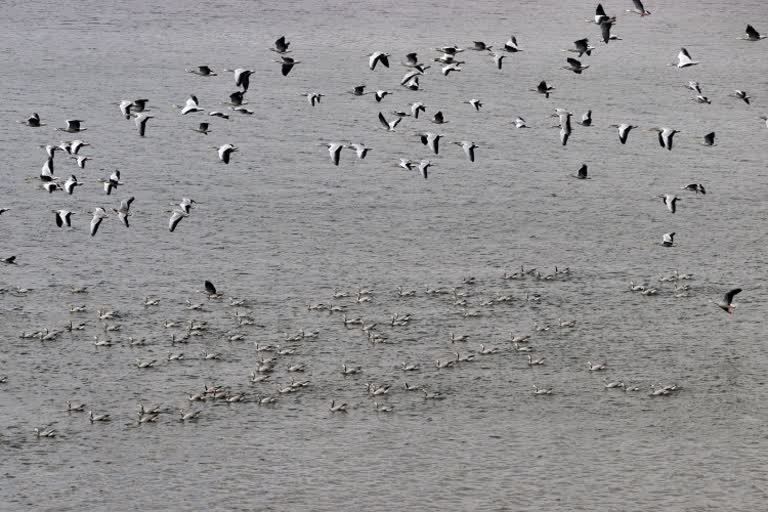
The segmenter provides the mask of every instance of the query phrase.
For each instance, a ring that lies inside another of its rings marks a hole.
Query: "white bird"
[[[376,51],[368,55],[369,59],[369,66],[371,70],[375,70],[377,64],[380,63],[385,67],[389,68],[389,62],[388,58],[391,54]]]
[[[149,115],[144,113],[136,114],[134,121],[139,133],[139,137],[145,137],[146,127],[148,120],[153,118],[154,116]]]
[[[94,209],[93,217],[90,223],[90,234],[92,237],[96,234],[101,223],[104,219],[108,218],[108,215],[104,209],[100,207]]]
[[[414,163],[408,159],[402,158],[400,158],[398,166],[403,168],[409,171],[412,170]]]
[[[467,101],[462,102],[470,105],[478,112],[483,105],[480,100],[474,98]]]
[[[475,161],[475,156],[474,151],[477,147],[474,142],[470,141],[460,141],[458,142],[452,142],[455,144],[461,146],[465,154],[471,163]]]
[[[587,363],[589,371],[601,371],[606,369],[607,367],[607,363],[603,362],[604,363],[593,363],[589,360]]]
[[[82,120],[66,120],[67,128],[56,128],[57,131],[63,131],[71,133],[75,133],[87,130],[81,127]]]
[[[375,99],[377,103],[381,102],[383,98],[393,93],[391,91],[381,90],[377,90],[374,94]]]
[[[514,120],[516,128],[520,129],[521,128],[528,128],[525,119],[519,116]]]
[[[326,143],[325,145],[328,149],[328,150],[332,163],[337,166],[339,165],[341,151],[345,145],[338,143]]]
[[[71,175],[67,180],[64,185],[64,189],[67,194],[72,195],[76,187],[81,185],[77,180],[76,176],[75,175]]]
[[[351,143],[344,147],[354,150],[356,152],[358,159],[365,159],[365,158],[370,150],[370,148],[367,148],[364,144],[360,143]]]
[[[181,201],[178,206],[179,206],[183,213],[190,213],[190,210],[193,204],[197,203],[192,199],[184,197]]]
[[[430,160],[421,160],[418,165],[419,172],[421,173],[422,177],[426,180],[428,177],[428,171],[429,167],[433,165]]]
[[[676,133],[679,133],[679,130],[672,129],[668,128],[652,128],[648,131],[654,131],[658,133],[658,140],[661,147],[667,149],[671,151],[673,143],[673,138]]]
[[[751,99],[748,95],[746,91],[740,90],[735,90],[733,96],[738,98],[742,100],[748,105],[750,104],[750,99]]]
[[[113,210],[118,216],[120,220],[125,226],[125,227],[129,227],[129,223],[128,218],[131,215],[130,210],[131,205],[135,198],[133,196],[126,199],[122,200],[120,204],[119,208]]]
[[[199,103],[197,97],[194,95],[190,95],[181,111],[181,115],[185,115],[192,112],[199,112],[204,110],[199,107]]]
[[[229,164],[230,158],[232,153],[238,151],[238,148],[231,144],[227,143],[217,148],[218,158],[225,164]]]
[[[439,154],[439,141],[442,135],[429,132],[425,132],[427,133],[419,134],[422,144],[426,145],[435,154]]]
[[[689,52],[685,48],[681,48],[681,49],[678,55],[678,61],[676,65],[679,68],[683,68],[699,64],[699,61],[693,61],[690,56]],[[671,65],[675,65],[674,63]]]
[[[729,314],[733,314],[736,306],[733,302],[733,298],[743,290],[741,288],[737,288],[729,291],[724,295],[722,300],[715,303],[715,304]]]
[[[664,194],[662,197],[665,205],[670,212],[674,214],[676,211],[676,203],[680,198],[675,195],[671,194]]]
[[[504,50],[511,53],[515,53],[521,51],[522,51],[518,46],[518,44],[514,35],[512,35],[505,44],[504,46]]]
[[[343,403],[337,404],[336,405],[335,400],[332,400],[330,407],[330,411],[333,413],[342,412],[346,413],[347,411],[347,403]]]
[[[666,247],[670,247],[673,246],[674,240],[675,232],[672,232],[668,233],[664,233],[663,235],[662,242],[662,246]]]
[[[56,222],[57,226],[61,228],[65,225],[68,227],[71,227],[71,220],[70,216],[74,213],[71,211],[65,210],[53,210],[56,214]]]
[[[632,129],[637,128],[637,126],[623,123],[619,125],[609,125],[610,127],[617,128],[618,130],[619,137],[621,144],[626,144],[627,139],[629,134]]]
[[[130,119],[131,115],[131,109],[134,103],[130,100],[122,100],[119,105],[119,108],[121,113],[125,118],[126,119]]]
[[[75,157],[71,157],[76,159],[76,163],[77,165],[80,169],[84,169],[87,161],[92,159],[90,157],[84,156],[77,156]]]
[[[185,217],[189,216],[189,214],[182,210],[174,209],[170,218],[169,223],[169,231],[174,233],[174,231],[181,220]]]
[[[416,102],[411,105],[410,109],[414,119],[418,119],[419,113],[420,112],[425,112],[426,108],[423,103],[419,102]]]

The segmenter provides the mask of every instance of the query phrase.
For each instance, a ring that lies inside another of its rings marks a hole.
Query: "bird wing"
[[[169,221],[169,228],[170,232],[173,232],[180,221],[180,220],[186,215],[181,212],[177,210],[174,210],[171,217]]]
[[[390,129],[390,126],[383,114],[384,113],[379,112],[378,114],[378,118],[381,124],[388,130]]]
[[[737,288],[729,291],[724,295],[724,303],[728,305],[732,303],[733,298],[743,290],[741,288]]]
[[[575,69],[577,69],[581,67],[581,65],[580,61],[574,58],[567,58],[567,61],[570,66]]]
[[[604,42],[608,43],[610,39],[610,31],[612,24],[609,20],[605,20],[600,23],[601,30],[601,34]]]
[[[212,295],[216,294],[216,289],[214,285],[209,280],[205,280],[204,286],[205,290],[208,294]]]
[[[633,3],[636,9],[643,13],[645,12],[645,9],[641,0],[633,0]]]
[[[749,38],[752,39],[760,39],[760,35],[759,33],[752,25],[748,24],[746,28],[746,32]]]

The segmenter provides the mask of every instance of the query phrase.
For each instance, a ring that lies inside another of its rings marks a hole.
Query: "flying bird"
[[[82,120],[66,120],[67,128],[56,128],[57,131],[62,131],[71,133],[75,133],[87,130],[81,127]]]
[[[579,40],[574,41],[575,49],[571,48],[563,51],[567,51],[571,52],[578,53],[578,57],[581,58],[583,54],[590,56],[592,51],[596,48],[590,45],[588,38],[584,38]]]
[[[475,162],[475,153],[474,151],[477,147],[474,142],[470,141],[459,141],[452,143],[461,147],[466,155],[470,162]]]
[[[437,155],[439,152],[439,141],[442,136],[438,134],[427,132],[419,135],[420,139],[423,144],[429,147],[432,152]]]
[[[334,165],[338,166],[339,164],[341,149],[343,149],[344,145],[339,143],[326,143],[325,145],[328,149],[331,160]],[[398,117],[398,122],[400,119]]]
[[[67,180],[64,185],[64,189],[67,194],[72,195],[76,187],[81,185],[77,180],[76,176],[75,175],[71,175]]]
[[[471,105],[478,112],[483,105],[480,100],[474,98],[467,101],[465,101],[462,103]]]
[[[216,288],[211,281],[207,280],[205,280],[204,285],[205,293],[211,296],[217,295],[217,291]]]
[[[614,23],[614,21],[610,19],[603,19],[599,24],[601,31],[602,41],[608,45],[609,41],[615,39],[615,37],[611,36],[611,29]]]
[[[568,66],[563,66],[563,70],[564,69],[570,70],[577,74],[581,74],[585,69],[589,68],[589,65],[586,66],[582,65],[580,61],[574,58],[567,58]]]
[[[748,95],[746,91],[740,90],[735,90],[733,96],[742,100],[748,105],[750,104],[750,99],[751,99]]]
[[[195,68],[188,69],[184,70],[189,73],[195,74],[206,77],[213,76],[218,76],[208,65],[202,65]]]
[[[411,112],[414,118],[414,119],[418,119],[420,111],[421,113],[425,112],[426,108],[423,103],[419,102],[418,102],[411,104]]]
[[[206,135],[210,132],[209,127],[209,123],[205,122],[201,122],[198,127],[194,128],[193,126],[192,130],[203,134]]]
[[[692,183],[680,188],[684,189],[682,190],[692,191],[690,192],[700,193],[704,195],[706,194],[706,190],[702,184],[701,184]]]
[[[60,228],[64,226],[71,227],[71,216],[74,212],[62,209],[60,210],[53,210],[54,213],[56,213],[56,225]]]
[[[508,52],[513,53],[515,53],[523,50],[519,48],[518,44],[514,35],[513,34],[505,44],[503,49]]]
[[[225,164],[229,164],[230,160],[231,154],[239,149],[232,144],[228,143],[217,148],[218,158]]]
[[[146,128],[148,120],[153,118],[153,116],[143,113],[137,114],[134,120],[139,133],[140,138],[145,136]]]
[[[384,67],[389,68],[389,60],[390,54],[376,51],[368,55],[369,59],[369,66],[371,70],[375,70],[377,64],[381,63]]]
[[[678,130],[667,128],[652,128],[648,131],[653,131],[658,133],[658,137],[659,145],[663,148],[665,148],[671,151],[672,150],[673,140],[674,135],[680,131]]]
[[[590,179],[588,176],[588,167],[586,163],[584,163],[579,169],[576,174],[572,176],[578,179]]]
[[[367,148],[364,144],[358,143],[350,143],[344,147],[354,150],[356,152],[358,159],[364,160],[370,150],[370,148]]]
[[[638,14],[642,17],[652,14],[645,9],[641,0],[633,0],[634,7],[633,9],[629,9],[625,12],[630,12]]]
[[[719,307],[729,314],[733,314],[736,306],[733,302],[733,298],[743,290],[741,288],[737,288],[729,291],[724,295],[722,300],[715,303]]]
[[[113,211],[117,214],[119,219],[125,226],[127,228],[129,227],[129,223],[128,218],[131,214],[130,211],[131,205],[135,198],[133,196],[126,199],[122,200],[118,208],[114,209],[113,207]]]
[[[632,129],[637,128],[637,126],[624,123],[618,125],[608,125],[611,127],[618,129],[619,139],[622,144],[626,144],[627,140],[629,134]]]
[[[581,126],[588,127],[592,125],[592,112],[593,111],[589,110],[583,114],[581,120],[576,122]]]
[[[674,240],[675,232],[670,232],[672,233],[664,233],[662,239],[662,246],[666,247],[670,247],[673,246]]]
[[[540,94],[544,94],[546,98],[549,98],[551,91],[555,90],[555,88],[547,85],[546,81],[542,80],[538,85],[536,89],[532,89]]]
[[[506,56],[502,54],[496,53],[495,52],[491,54],[491,55],[497,68],[497,69],[501,70],[502,68],[502,62],[503,60]]]
[[[307,98],[308,103],[313,107],[320,103],[322,97],[324,97],[324,94],[319,93],[315,92],[310,92],[302,94]]]
[[[291,43],[286,41],[285,36],[282,36],[276,40],[273,47],[269,49],[273,51],[280,54],[289,52],[290,50],[288,48]]]
[[[378,118],[383,127],[388,131],[394,131],[397,125],[402,121],[402,117],[397,117],[392,121],[387,121],[382,112],[378,112]]]
[[[670,212],[674,214],[676,211],[676,202],[680,199],[676,195],[670,194],[665,194],[661,196],[665,205]]]
[[[711,146],[715,145],[715,132],[710,132],[704,136],[704,140],[702,144],[706,146]]]
[[[285,56],[281,56],[281,60],[277,61],[277,60],[273,61],[281,64],[281,70],[282,76],[287,76],[291,71],[295,65],[301,63],[301,61],[297,61],[290,57]]]
[[[431,122],[435,124],[444,124],[448,122],[444,120],[444,115],[442,111],[437,111],[433,116]]]
[[[185,105],[181,110],[181,115],[185,115],[189,113],[203,111],[203,109],[199,107],[198,98],[194,95],[190,95],[186,101]]]
[[[699,64],[699,61],[693,61],[690,56],[686,48],[681,48],[681,49],[678,55],[678,60],[677,64],[673,63],[670,65],[676,65],[679,69]]]
[[[30,127],[36,127],[47,126],[43,122],[42,124],[38,113],[33,113],[30,117],[25,120],[18,122]]]
[[[169,231],[174,233],[174,231],[181,220],[185,217],[189,216],[189,213],[187,213],[182,210],[174,209],[171,216],[169,220]]]
[[[95,236],[101,223],[105,219],[109,217],[106,212],[102,207],[98,207],[94,209],[93,217],[90,223],[90,234],[92,237]]]
[[[758,41],[764,39],[768,36],[762,35],[755,29],[752,25],[748,24],[745,31],[748,37],[739,38],[741,39],[751,41]]]

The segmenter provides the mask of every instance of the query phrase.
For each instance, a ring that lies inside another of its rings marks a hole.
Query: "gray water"
[[[747,22],[768,33],[768,12],[763,2],[649,1],[650,18],[624,14],[631,2],[603,1],[623,41],[600,44],[591,1],[463,2],[265,3],[234,0],[203,5],[196,2],[16,2],[3,8],[2,188],[0,256],[17,255],[17,265],[0,265],[2,340],[0,399],[1,510],[96,510],[760,510],[767,497],[764,315],[766,128],[756,117],[767,112],[766,61],[767,42],[738,41]],[[408,92],[397,85],[405,69],[396,63],[409,50],[431,60],[434,47],[482,39],[500,47],[512,32],[525,51],[507,56],[500,72],[486,56],[467,50],[462,72],[443,77],[434,65],[422,79],[423,92]],[[33,180],[46,158],[39,145],[77,138],[90,142],[84,171],[57,154],[56,175],[76,174],[83,184],[73,196],[44,193]],[[194,92],[205,109],[218,109],[235,87],[227,67],[255,69],[246,99],[257,114],[222,120],[196,114],[182,117],[172,108]],[[352,304],[355,298],[332,299],[335,288],[353,294],[360,287],[373,288],[372,302],[348,306],[348,315],[376,323],[390,343],[371,345],[359,328],[345,328],[339,313],[307,311],[307,303]],[[297,354],[280,357],[270,383],[249,384],[248,375],[258,364],[255,342],[294,346]],[[594,127],[576,129],[564,148],[549,116],[555,107],[593,111]],[[118,114],[117,101],[149,97],[153,116],[144,139]],[[94,206],[112,207],[135,195],[130,230],[112,216],[91,239],[87,226]],[[189,404],[186,397],[208,383],[250,392],[247,402]],[[571,41],[586,37],[597,47],[580,77],[561,68]],[[405,118],[394,134],[381,131],[375,115],[405,108],[415,100],[428,105],[425,119]],[[208,334],[173,348],[164,321],[209,321]],[[105,337],[95,311],[102,307],[123,313],[111,348],[94,348],[93,336]],[[300,64],[284,79],[268,47],[283,33]],[[321,142],[360,141],[374,149],[364,161],[345,150],[336,169]],[[425,287],[459,287],[468,275],[478,282],[460,288],[478,318],[465,318],[451,296],[427,296]],[[266,408],[252,402],[257,394],[273,395],[293,377],[312,381],[309,387]],[[530,344],[546,364],[531,370],[509,342],[510,334],[531,334]],[[50,342],[18,338],[22,331],[62,329],[71,318],[89,325]],[[170,206],[186,195],[199,203],[173,234],[166,230]],[[432,362],[479,350],[480,343],[502,352],[438,371]],[[500,279],[523,265],[547,275],[568,266],[572,272],[553,281]],[[735,286],[745,288],[732,318],[708,302]],[[430,155],[412,134],[437,128],[446,136],[439,156]],[[435,161],[429,180],[395,167],[400,157]],[[344,93],[359,84],[396,91],[380,103]],[[646,127],[679,128],[674,151],[662,150]],[[67,399],[112,416],[112,422],[89,424],[86,413],[66,414]],[[676,271],[693,274],[688,297],[675,297],[674,284],[657,280]],[[366,382],[391,384],[383,402],[395,411],[377,414]],[[159,423],[136,425],[138,403],[162,405]],[[109,198],[96,180],[118,168],[125,183]],[[368,70],[366,55],[375,49],[392,53],[390,69]],[[681,70],[668,66],[683,45],[701,65]],[[467,139],[480,145],[473,165],[448,141]],[[73,230],[58,229],[50,209],[73,208]],[[227,167],[219,162],[212,147],[231,142],[240,148]],[[640,125],[623,147],[609,124],[623,122]],[[697,79],[713,104],[698,105],[683,85]],[[214,302],[195,292],[210,278],[226,298]],[[446,395],[436,402],[403,390],[404,382]],[[53,132],[71,117],[85,120],[83,134]],[[666,397],[649,397],[650,385],[676,383],[681,389]],[[36,130],[13,122],[38,111],[48,126]],[[176,422],[179,407],[203,410],[196,423]],[[529,91],[543,78],[557,88],[549,100]],[[657,197],[676,192],[683,198],[672,216]],[[640,387],[636,393],[603,388],[602,377]],[[221,75],[202,79],[183,68],[209,64]],[[391,328],[386,323],[393,312],[413,314],[410,325]],[[656,286],[658,296],[629,292],[629,280]],[[299,328],[320,333],[316,341],[286,342]],[[234,310],[250,314],[263,326],[237,327]],[[50,424],[59,432],[55,439],[36,439],[32,429]],[[316,90],[327,95],[315,110],[299,94]],[[738,87],[754,96],[750,107],[727,95]],[[706,185],[706,197],[679,190],[690,181]],[[584,161],[590,165],[590,181],[569,179]],[[717,146],[705,149],[698,141],[709,131],[717,131]],[[440,108],[450,122],[438,128],[427,120]],[[213,126],[207,138],[189,129],[205,119]],[[342,377],[342,364],[363,366],[363,375]],[[329,413],[330,400],[349,403],[349,413]],[[139,370],[134,359],[159,359],[156,369]],[[660,247],[662,233],[677,232],[674,248]],[[588,372],[587,360],[608,362],[606,372]],[[511,294],[513,302],[481,307],[484,301]],[[517,131],[511,122],[520,114],[533,129]],[[461,103],[474,97],[486,104],[480,113]],[[420,363],[419,372],[402,373],[400,361]],[[552,396],[533,396],[532,385],[553,388]],[[168,363],[169,351],[184,351],[187,361]],[[203,312],[187,311],[186,300],[206,303]],[[247,334],[245,341],[227,342],[227,330]],[[396,286],[417,290],[415,297],[398,298]],[[219,361],[201,361],[202,351],[223,353]],[[449,332],[471,336],[468,342],[451,344]],[[248,299],[250,307],[230,307],[230,297]],[[161,298],[159,307],[143,307],[146,295]],[[295,363],[307,364],[304,375],[285,371]],[[127,337],[147,339],[144,347],[131,347]],[[88,312],[70,315],[69,306],[84,304]],[[559,319],[578,321],[575,328],[558,328]],[[69,290],[87,285],[84,296]]]

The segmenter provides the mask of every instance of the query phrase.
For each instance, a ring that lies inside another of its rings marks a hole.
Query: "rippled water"
[[[157,8],[143,2],[17,2],[5,8],[1,195],[0,256],[18,255],[18,265],[0,267],[3,354],[0,358],[0,445],[3,455],[0,509],[5,510],[492,510],[760,510],[766,499],[766,364],[762,327],[767,131],[757,116],[765,113],[767,44],[738,41],[747,22],[768,33],[768,12],[761,1],[646,3],[653,15],[643,19],[623,13],[631,2],[603,1],[623,41],[600,44],[591,2],[355,3],[170,2]],[[422,78],[423,92],[407,92],[396,85],[405,70],[395,63],[409,50],[431,59],[431,48],[481,39],[500,46],[512,32],[525,52],[507,56],[500,73],[485,56],[467,50],[464,70],[445,78],[432,69]],[[84,171],[57,155],[56,175],[76,174],[83,184],[73,196],[45,194],[33,180],[45,158],[38,145],[78,137],[51,131],[69,118],[84,118],[91,160]],[[212,383],[269,395],[290,381],[288,365],[305,362],[311,386],[270,406],[205,403],[197,423],[177,423],[175,409],[190,407],[185,397]],[[428,181],[396,167],[399,158],[430,158],[413,133],[438,127],[407,117],[393,134],[379,129],[375,114],[404,108],[415,100],[446,114],[443,146]],[[246,99],[256,115],[214,120],[207,138],[188,129],[207,117],[179,116],[171,106],[194,92],[205,109],[217,109],[235,88],[227,66],[255,69]],[[345,329],[339,315],[306,310],[307,302],[351,303],[353,298],[331,299],[335,288],[353,293],[359,286],[375,289],[371,303],[350,305],[348,315],[376,323],[391,343],[371,346],[359,328]],[[270,384],[248,385],[248,374],[258,363],[255,342],[296,346],[297,354],[280,358]],[[555,107],[593,111],[594,127],[576,127],[567,148],[560,146],[549,115]],[[87,226],[93,206],[110,208],[129,195],[136,196],[130,230],[111,217],[91,239]],[[145,140],[118,114],[117,101],[149,97],[153,115]],[[598,47],[581,77],[561,69],[569,42],[586,36]],[[173,348],[163,320],[184,321],[209,321],[209,333]],[[95,311],[105,306],[124,313],[112,348],[94,348],[93,336],[105,337]],[[336,169],[320,142],[361,141],[374,149],[363,162],[347,151]],[[453,297],[425,295],[429,287],[459,287],[467,275],[478,281],[462,288],[478,318],[464,318]],[[285,33],[300,64],[284,79],[268,47]],[[452,369],[436,370],[432,361],[478,350],[480,342],[503,350]],[[532,334],[530,344],[547,363],[532,370],[508,342],[510,334]],[[60,329],[72,318],[89,326],[46,343],[17,337],[21,331]],[[168,206],[186,195],[200,202],[174,233],[167,232]],[[500,279],[523,265],[548,273],[569,266],[571,276],[550,281]],[[707,303],[735,285],[745,288],[733,318]],[[674,285],[657,279],[674,271],[694,273],[689,298],[675,298]],[[357,84],[396,91],[380,104],[344,93]],[[377,414],[365,382],[392,384],[384,400],[395,412]],[[663,151],[646,127],[680,128],[674,152]],[[112,423],[90,425],[84,413],[66,414],[67,399],[113,417]],[[138,402],[163,405],[160,423],[136,426]],[[393,53],[391,69],[368,71],[366,53],[379,49]],[[96,181],[117,167],[125,184],[109,199]],[[683,45],[703,64],[682,71],[668,66]],[[219,163],[211,146],[230,142],[241,148],[228,167]],[[57,229],[50,209],[73,208],[73,230]],[[713,105],[697,105],[683,84],[698,79]],[[477,141],[477,162],[470,164],[449,140]],[[211,279],[228,298],[209,302],[195,292]],[[649,384],[679,384],[682,390],[669,397],[649,398]],[[441,402],[403,391],[403,382],[446,394]],[[603,389],[603,376],[642,387],[635,393]],[[48,126],[34,130],[13,122],[37,110]],[[647,297],[628,291],[629,280],[658,286],[659,295]],[[283,337],[300,329],[320,331],[318,340],[289,343]],[[639,124],[623,147],[609,123]],[[549,101],[528,90],[544,78],[557,88]],[[222,75],[206,80],[183,71],[207,63]],[[657,195],[680,193],[679,211],[671,216]],[[56,439],[36,439],[31,429],[52,424],[60,434]],[[250,313],[263,326],[237,327],[234,310]],[[315,110],[299,95],[312,89],[327,95]],[[393,312],[413,314],[409,326],[386,326]],[[567,177],[587,161],[593,180],[582,182]],[[753,95],[752,107],[726,95],[739,87]],[[689,181],[706,185],[706,197],[679,191]],[[347,415],[328,412],[331,399],[349,403]],[[587,361],[608,360],[607,372],[587,372]],[[161,360],[156,369],[138,370],[135,358]],[[361,376],[341,376],[343,363],[364,367]],[[188,360],[175,364],[164,361],[169,351],[184,351]],[[676,231],[675,248],[660,247],[662,233]],[[705,149],[698,140],[716,130],[718,146]],[[401,360],[422,364],[419,373],[398,371]],[[476,97],[486,105],[479,114],[460,102]],[[229,307],[229,296],[250,299],[250,308]],[[533,384],[555,389],[549,398],[532,395]],[[479,305],[502,294],[515,298],[510,304]],[[206,303],[204,312],[187,312],[184,300]],[[516,130],[511,121],[520,114],[534,129]],[[247,333],[246,341],[226,342],[229,330]],[[466,343],[450,344],[451,331],[471,336]],[[417,290],[416,297],[398,298],[396,286]],[[144,296],[161,297],[160,307],[142,307]],[[201,361],[202,351],[223,353],[219,361]],[[575,328],[558,328],[558,318],[578,321]],[[129,347],[128,337],[147,339],[145,347]],[[88,313],[71,315],[68,307],[82,304]],[[73,286],[88,286],[87,295],[70,294]]]

